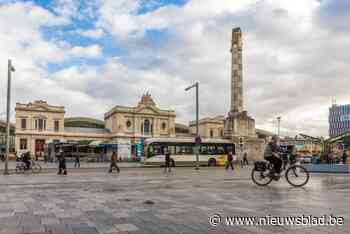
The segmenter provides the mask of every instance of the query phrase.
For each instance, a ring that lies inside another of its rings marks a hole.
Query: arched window
[[[164,121],[162,124],[162,130],[165,130],[166,128],[166,123]]]
[[[130,128],[131,126],[131,121],[129,120],[127,120],[126,123],[127,128]]]
[[[214,133],[213,135],[213,131],[214,130],[210,129],[210,137],[213,137]]]
[[[144,127],[144,132],[145,134],[149,134],[151,131],[151,125],[149,120],[147,118],[145,121],[144,119],[144,124],[143,129]]]

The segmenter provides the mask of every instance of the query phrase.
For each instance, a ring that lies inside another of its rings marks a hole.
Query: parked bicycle
[[[269,184],[270,184],[273,179],[276,179],[275,174],[274,176],[273,164],[270,163],[266,161],[259,161],[255,162],[254,167],[251,173],[251,177],[254,183],[260,186],[265,186]],[[308,171],[295,160],[292,160],[289,165],[285,171],[285,177],[288,183],[293,186],[296,187],[301,187],[307,184],[309,180],[310,176]],[[281,171],[281,175],[282,173],[284,171]]]
[[[30,160],[30,164],[28,168],[26,164],[26,163],[22,161],[17,162],[16,166],[16,170],[15,168],[17,174],[21,174],[27,172],[27,171],[31,171],[33,173],[40,173],[42,169],[39,163],[35,162],[34,160]]]

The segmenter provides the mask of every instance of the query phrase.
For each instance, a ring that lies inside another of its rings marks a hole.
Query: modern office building
[[[329,136],[331,137],[335,137],[350,131],[350,104],[344,105],[339,105],[333,104],[329,109]]]

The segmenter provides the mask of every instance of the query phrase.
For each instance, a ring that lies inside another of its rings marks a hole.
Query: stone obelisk
[[[235,28],[232,30],[231,53],[231,106],[230,111],[233,112],[242,112],[243,110],[243,77],[242,70],[243,72],[242,61],[242,33],[240,28]]]
[[[256,136],[255,131],[255,121],[252,117],[248,116],[247,111],[244,110],[243,102],[243,76],[242,55],[243,49],[242,36],[242,32],[239,27],[232,30],[231,51],[230,49],[231,55],[231,103],[230,110],[226,119],[225,124],[225,136],[228,138],[246,137],[249,136],[253,137]]]

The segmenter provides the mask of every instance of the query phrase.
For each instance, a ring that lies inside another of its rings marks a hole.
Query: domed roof
[[[67,127],[73,127],[92,128],[105,128],[105,124],[104,121],[103,121],[96,119],[85,117],[70,117],[64,119],[64,126]]]

